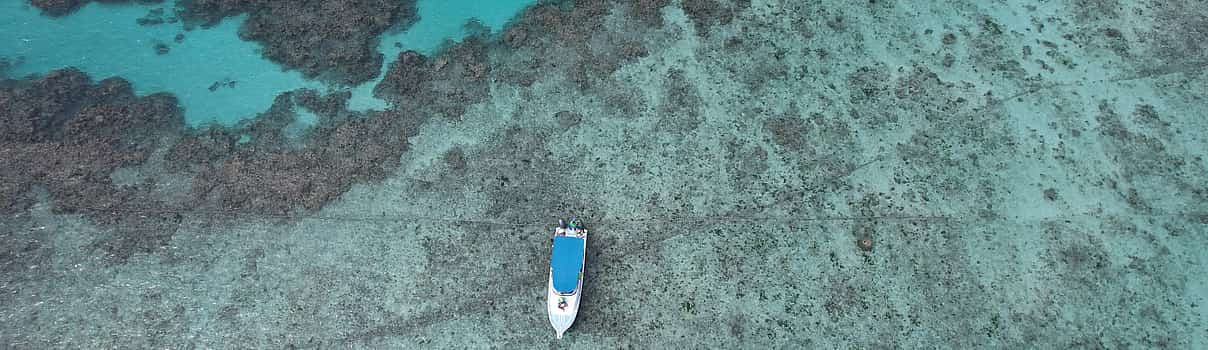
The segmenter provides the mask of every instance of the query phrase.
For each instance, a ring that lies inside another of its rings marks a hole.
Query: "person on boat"
[[[559,219],[559,227],[555,231],[555,235],[558,236],[566,235],[568,233],[573,232],[577,234],[578,236],[582,236],[582,229],[579,222],[576,218],[572,218],[569,223],[568,223],[561,219]]]
[[[577,218],[571,218],[570,223],[566,224],[567,228],[566,231],[574,232],[577,237],[583,237],[583,229],[580,225],[580,223]]]

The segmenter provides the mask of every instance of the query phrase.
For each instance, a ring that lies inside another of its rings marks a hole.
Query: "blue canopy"
[[[555,290],[560,293],[571,293],[577,288],[580,272],[583,266],[583,262],[585,250],[585,244],[584,239],[575,237],[563,236],[558,236],[554,238],[552,250],[551,262],[553,285]]]

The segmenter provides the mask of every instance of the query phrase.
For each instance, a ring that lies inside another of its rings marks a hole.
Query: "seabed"
[[[287,51],[309,36],[347,29],[341,21],[297,37],[263,39],[242,26],[281,9],[241,8],[207,22],[176,11],[182,4],[88,3],[60,15],[14,0],[0,8],[0,348],[566,348],[581,349],[747,348],[1058,348],[1208,348],[1208,74],[1208,4],[1190,0],[1144,0],[860,2],[700,0],[509,2],[486,8],[459,2],[362,0],[398,12],[366,37],[382,71],[366,80],[339,74],[357,68]],[[573,214],[592,224],[582,306],[566,338],[555,342],[544,308],[551,228]],[[158,8],[164,23],[138,25]],[[320,11],[301,0],[290,11]]]

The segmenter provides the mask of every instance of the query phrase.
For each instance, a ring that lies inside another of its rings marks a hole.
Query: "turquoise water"
[[[277,94],[297,88],[321,86],[305,79],[295,71],[287,71],[260,56],[257,44],[240,40],[236,33],[242,19],[229,19],[212,28],[185,31],[182,24],[167,24],[155,26],[140,26],[135,22],[152,8],[162,8],[164,5],[107,5],[91,3],[72,15],[56,19],[41,16],[39,11],[19,1],[5,1],[0,9],[8,18],[0,26],[6,37],[0,50],[0,56],[25,58],[22,63],[13,67],[8,74],[16,77],[32,74],[44,74],[51,70],[66,67],[76,67],[98,78],[119,76],[131,81],[140,94],[164,91],[173,93],[180,101],[191,124],[198,125],[213,122],[229,124],[252,117],[268,108]],[[209,89],[215,82],[237,81],[236,88]],[[154,48],[155,43],[166,43],[171,49],[167,54],[159,55]],[[177,34],[184,34],[185,39],[177,44],[174,39]]]
[[[90,2],[65,17],[47,17],[23,0],[0,2],[0,325],[0,349],[72,348],[673,349],[1208,349],[1208,111],[1208,47],[1202,42],[1208,5],[1198,1],[849,2],[753,1],[417,1],[415,18],[383,18],[346,5],[379,6],[377,1],[302,1],[246,5],[289,14],[273,21],[319,23],[313,16],[348,16],[322,33],[354,36],[355,21],[393,21],[376,45],[385,58],[380,75],[355,87],[328,85],[260,55],[265,43],[239,39],[248,14],[228,17],[212,27],[187,29],[179,21],[144,27],[136,22],[156,9],[173,18],[173,4]],[[546,310],[552,234],[559,220],[573,215],[590,229],[579,314],[564,338],[556,341]],[[464,39],[487,27],[486,41]]]
[[[430,55],[447,41],[456,40],[468,34],[466,24],[472,20],[497,33],[515,15],[534,0],[508,0],[483,2],[471,0],[457,0],[449,1],[423,0],[417,2],[419,20],[416,24],[406,30],[393,33],[382,37],[379,49],[388,59],[396,57],[405,50],[413,50]],[[353,96],[349,103],[349,108],[361,110],[386,108],[385,102],[373,96],[372,91],[377,81],[363,84],[353,89]],[[383,65],[383,73],[388,69],[388,65]]]
[[[97,78],[118,76],[132,82],[138,93],[170,92],[178,98],[190,125],[200,125],[212,122],[227,125],[256,116],[271,105],[275,96],[283,92],[301,88],[327,89],[323,84],[305,79],[298,71],[288,70],[260,56],[257,43],[240,40],[236,33],[244,17],[229,18],[210,28],[199,28],[186,31],[183,22],[141,27],[136,21],[153,9],[172,8],[164,5],[114,5],[91,3],[69,16],[53,19],[41,15],[39,10],[19,1],[5,1],[0,7],[6,18],[0,25],[5,37],[0,47],[0,56],[22,62],[11,67],[6,74],[13,77],[45,73],[54,69],[74,66]],[[389,60],[404,50],[414,50],[430,54],[446,40],[456,40],[464,35],[464,23],[474,18],[489,28],[499,29],[516,13],[532,1],[496,1],[484,6],[469,0],[447,1],[425,1],[418,3],[420,19],[413,27],[383,37],[380,49]],[[356,109],[385,108],[386,103],[373,97],[371,91],[375,81],[356,88],[350,104]],[[170,49],[167,54],[157,54],[154,45],[158,43],[166,44]],[[210,91],[213,84],[235,81],[234,89],[226,86]],[[184,34],[184,39],[176,43],[176,34]]]

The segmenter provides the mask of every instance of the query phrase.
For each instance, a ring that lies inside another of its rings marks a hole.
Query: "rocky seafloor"
[[[0,322],[0,345],[13,348],[535,348],[1202,348],[1208,345],[1208,182],[1206,96],[1208,5],[1190,0],[1128,2],[1101,0],[999,3],[937,2],[915,4],[875,1],[838,5],[819,1],[593,0],[534,5],[497,34],[478,34],[431,55],[410,51],[391,58],[374,94],[392,103],[386,111],[350,111],[347,93],[298,90],[279,95],[271,109],[237,126],[188,127],[170,94],[137,96],[121,77],[92,77],[71,68],[0,84]],[[268,42],[265,57],[334,84],[365,81],[378,73],[371,39],[407,18],[408,1],[355,1],[338,8],[316,2],[193,1],[183,9],[206,21],[248,13],[243,38]],[[558,217],[574,214],[593,228],[581,315],[565,339],[555,342],[543,310],[549,234]],[[300,26],[295,18],[323,16],[322,25]],[[319,117],[313,127],[297,121],[304,112]],[[351,46],[332,48],[331,41],[351,36]],[[358,20],[321,14],[362,13]]]

